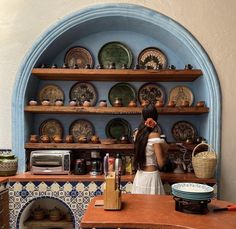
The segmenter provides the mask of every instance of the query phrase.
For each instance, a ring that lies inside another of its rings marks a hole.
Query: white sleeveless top
[[[145,155],[146,153],[146,161],[145,166],[147,166],[152,165],[157,166],[157,162],[156,153],[155,155],[153,144],[158,143],[165,143],[165,140],[160,138],[150,138],[147,143],[146,150]]]

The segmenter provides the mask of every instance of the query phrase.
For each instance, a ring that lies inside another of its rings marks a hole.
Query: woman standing
[[[158,133],[157,123],[158,115],[157,111],[154,105],[150,104],[143,108],[142,113],[142,117],[143,119],[138,128],[135,138],[134,153],[135,153],[134,160],[134,166],[137,171],[134,180],[132,188],[132,194],[165,194],[160,176],[159,171],[165,164],[166,158],[166,153],[168,149],[168,146],[164,139],[160,139],[160,133]]]

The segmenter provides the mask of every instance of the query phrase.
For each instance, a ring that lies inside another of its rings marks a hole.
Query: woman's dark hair
[[[158,132],[157,128],[150,128],[144,125],[145,121],[149,118],[151,118],[155,121],[157,121],[158,117],[158,113],[154,105],[152,104],[148,104],[150,105],[145,106],[142,111],[142,120],[139,126],[134,145],[134,168],[137,169],[141,169],[144,167],[146,160],[145,151],[148,139],[149,134],[152,132]]]

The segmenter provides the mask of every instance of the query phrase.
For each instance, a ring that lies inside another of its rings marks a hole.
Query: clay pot
[[[99,107],[107,107],[107,104],[106,100],[100,100],[99,105]]]
[[[85,135],[81,135],[80,137],[79,135],[78,142],[81,143],[87,143],[87,137]]]
[[[174,101],[169,101],[167,106],[170,107],[175,107],[176,106],[176,102]]]
[[[48,100],[44,100],[40,103],[44,106],[46,106],[50,105],[50,101]]]
[[[77,104],[76,100],[71,100],[69,103],[70,106],[76,106]]]
[[[135,100],[131,100],[128,105],[130,107],[137,107],[137,104]]]
[[[49,219],[52,221],[59,221],[61,219],[62,215],[62,213],[60,209],[56,207],[55,207],[49,211]]]
[[[188,100],[184,100],[182,101],[180,106],[183,107],[189,107],[189,101]]]
[[[55,101],[55,105],[58,106],[62,106],[63,104],[63,100],[62,99],[58,99]]]
[[[55,143],[61,143],[62,141],[62,139],[60,135],[54,135],[52,138]]]
[[[128,136],[127,135],[123,135],[122,137],[121,135],[120,142],[122,144],[128,144],[129,142]]]
[[[29,103],[30,106],[36,106],[38,104],[36,100],[30,100]]]
[[[146,100],[142,100],[141,103],[142,108],[143,107],[148,105],[149,103],[150,102]]]
[[[30,139],[28,140],[32,143],[37,143],[38,141],[38,135],[36,135],[32,134],[31,136],[30,134]]]
[[[38,207],[33,210],[32,215],[34,220],[42,220],[45,216],[45,212],[44,211],[40,206],[40,204]]]
[[[65,138],[65,142],[68,143],[73,143],[73,136],[71,135],[67,135]]]
[[[122,107],[123,106],[122,99],[120,98],[115,98],[115,99],[112,105],[115,107]]]
[[[198,107],[205,107],[205,101],[198,101],[196,105]]]
[[[93,135],[91,138],[91,142],[95,144],[101,143],[100,142],[100,140],[98,136],[97,135]]]
[[[43,143],[49,143],[50,141],[50,139],[48,135],[42,135],[41,134],[40,139]]]
[[[83,106],[86,107],[91,107],[91,102],[89,101],[84,101]]]
[[[155,104],[155,107],[163,107],[164,106],[164,102],[162,100],[158,100]]]

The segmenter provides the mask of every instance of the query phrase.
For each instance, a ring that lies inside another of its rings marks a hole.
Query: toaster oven
[[[69,174],[70,172],[70,155],[71,151],[69,150],[39,150],[35,151],[32,151],[30,155],[30,169],[32,174]]]

